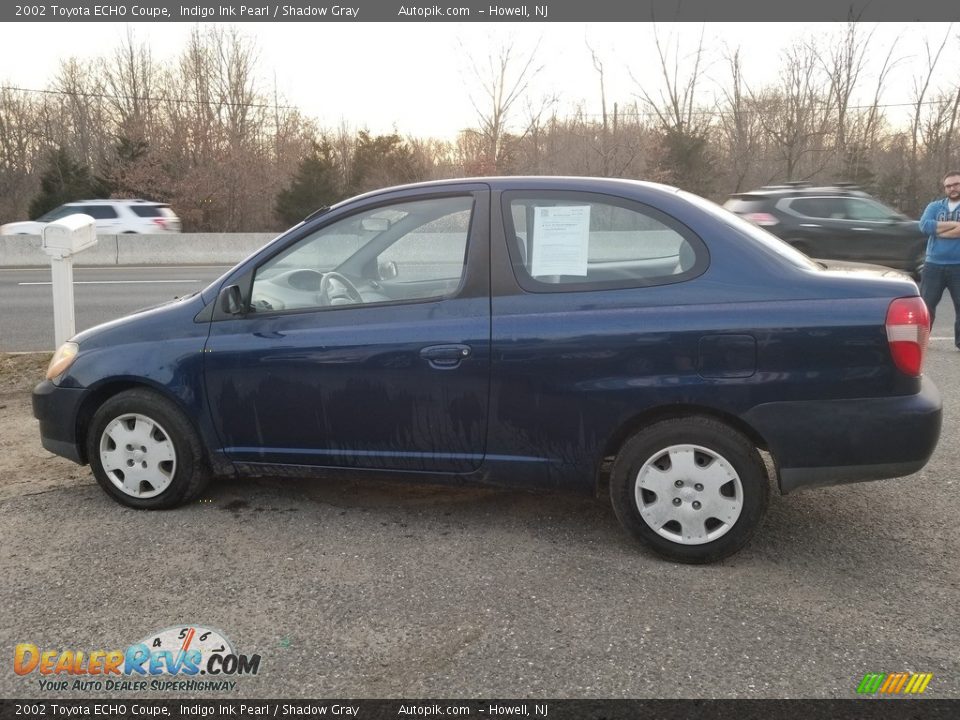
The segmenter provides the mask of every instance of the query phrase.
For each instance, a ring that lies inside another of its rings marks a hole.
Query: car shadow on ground
[[[660,558],[634,542],[621,528],[605,495],[594,497],[548,491],[521,491],[482,487],[437,485],[339,477],[323,479],[267,478],[214,481],[201,500],[242,520],[274,513],[312,511],[323,506],[383,516],[426,534],[438,521],[468,527],[476,523],[540,539],[551,532],[572,542],[583,541],[607,546],[615,552],[638,552],[654,561]],[[901,480],[811,489],[783,496],[772,486],[767,517],[749,545],[721,565],[766,563],[805,566],[815,562],[821,572],[875,566],[879,557],[892,569],[902,564],[915,568],[928,564],[935,555],[904,542],[910,532],[913,503],[904,503],[899,484],[910,480]],[[917,524],[923,509],[917,507]]]

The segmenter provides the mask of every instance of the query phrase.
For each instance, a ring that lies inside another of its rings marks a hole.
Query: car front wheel
[[[766,510],[769,496],[769,482],[763,462],[753,444],[741,434],[722,422],[706,417],[691,417],[660,421],[637,433],[624,444],[614,463],[610,486],[613,508],[621,524],[638,539],[661,555],[676,561],[688,563],[706,563],[716,561],[735,553],[748,542],[759,525]]]
[[[153,392],[137,389],[121,393],[107,400],[94,414],[87,440],[87,455],[97,481],[110,496],[122,504],[139,509],[159,509],[177,506],[198,496],[205,486],[209,477],[199,439],[188,419],[172,402]]]

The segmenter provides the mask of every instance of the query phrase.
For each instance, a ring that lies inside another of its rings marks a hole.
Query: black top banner
[[[159,0],[140,2],[99,2],[95,0],[65,0],[61,2],[28,2],[3,5],[0,9],[0,21],[9,22],[411,22],[599,22],[606,21],[673,22],[828,21],[903,22],[960,20],[960,3],[943,0],[855,0],[847,2],[832,0],[805,0],[801,2],[779,3],[768,0],[571,0],[539,0],[535,2],[475,0],[442,0],[434,3],[391,0],[344,0],[341,4],[323,0],[290,0],[283,2],[257,0],[241,3],[224,0]]]

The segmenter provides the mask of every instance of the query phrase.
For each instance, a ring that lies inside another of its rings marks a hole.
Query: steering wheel
[[[337,272],[331,271],[324,274],[321,280],[318,295],[320,304],[324,306],[363,303],[363,299],[356,287],[348,278]]]

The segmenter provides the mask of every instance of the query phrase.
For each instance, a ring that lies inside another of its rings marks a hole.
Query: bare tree
[[[914,77],[913,96],[913,115],[910,140],[911,144],[906,193],[906,198],[910,206],[910,211],[914,213],[918,212],[921,206],[919,186],[919,148],[921,140],[921,125],[926,97],[935,73],[941,54],[949,39],[950,31],[949,28],[939,46],[935,49],[931,47],[929,39],[924,42],[926,57],[926,69],[923,73]]]
[[[51,122],[45,134],[49,146],[68,148],[75,159],[91,166],[102,163],[109,153],[114,125],[114,120],[104,100],[106,89],[95,68],[95,64],[82,62],[70,57],[62,62],[52,83],[52,94],[46,100],[51,106],[56,103],[57,109],[49,118]]]
[[[695,135],[701,133],[709,122],[705,113],[699,112],[695,104],[698,85],[703,81],[704,45],[704,27],[701,32],[696,48],[686,56],[681,58],[679,44],[671,50],[669,38],[665,47],[661,42],[657,28],[654,25],[654,38],[660,64],[661,77],[663,84],[659,94],[659,99],[653,97],[641,81],[636,78],[631,71],[630,76],[638,88],[639,94],[646,106],[655,116],[662,129],[687,133]],[[681,74],[681,69],[690,68],[685,77]]]
[[[705,64],[704,28],[693,51],[682,57],[679,40],[674,47],[668,37],[666,44],[661,42],[658,30],[654,25],[654,37],[659,59],[662,84],[658,98],[654,96],[640,80],[630,72],[631,77],[638,89],[638,96],[655,119],[660,133],[660,147],[656,163],[656,179],[706,195],[711,192],[713,185],[713,158],[708,140],[711,116],[697,104],[698,88],[704,80]]]
[[[35,164],[42,152],[45,142],[37,131],[39,119],[42,115],[42,106],[26,92],[3,87],[0,91],[0,223],[24,218],[32,195],[37,191],[39,184],[39,170]]]
[[[802,175],[804,179],[811,177],[822,171],[829,164],[830,156],[825,149],[831,127],[833,97],[829,87],[829,79],[819,73],[819,53],[814,43],[797,43],[782,54],[785,64],[781,71],[781,86],[774,88],[768,88],[758,93],[750,93],[761,123],[781,158],[786,179],[793,180]]]
[[[616,135],[617,117],[617,106],[614,102],[612,123],[613,127],[611,131],[611,122],[608,116],[607,101],[605,82],[605,69],[602,61],[594,49],[587,42],[587,47],[590,52],[593,66],[598,75],[601,105],[601,129],[597,151],[600,155],[602,176],[610,176],[611,155],[612,151],[611,144],[611,135]]]
[[[101,60],[101,71],[108,104],[115,116],[117,135],[135,142],[152,140],[156,109],[159,104],[158,91],[158,69],[153,61],[150,48],[146,43],[137,44],[133,29],[128,27],[126,35],[110,60]]]
[[[486,158],[496,173],[505,159],[506,150],[504,142],[511,125],[512,114],[518,101],[525,95],[532,81],[543,70],[543,65],[537,65],[537,55],[540,44],[539,40],[529,54],[518,53],[514,45],[508,42],[501,42],[493,46],[482,66],[464,49],[464,57],[468,58],[470,72],[479,84],[481,90],[470,97],[470,101],[477,114],[479,128],[484,140]]]
[[[718,104],[719,131],[725,160],[724,167],[732,182],[732,192],[739,192],[743,190],[747,179],[762,160],[761,153],[763,146],[763,129],[757,108],[753,107],[748,96],[743,75],[742,61],[739,47],[731,53],[727,52],[725,56],[730,74],[730,86],[721,88],[723,104]]]

